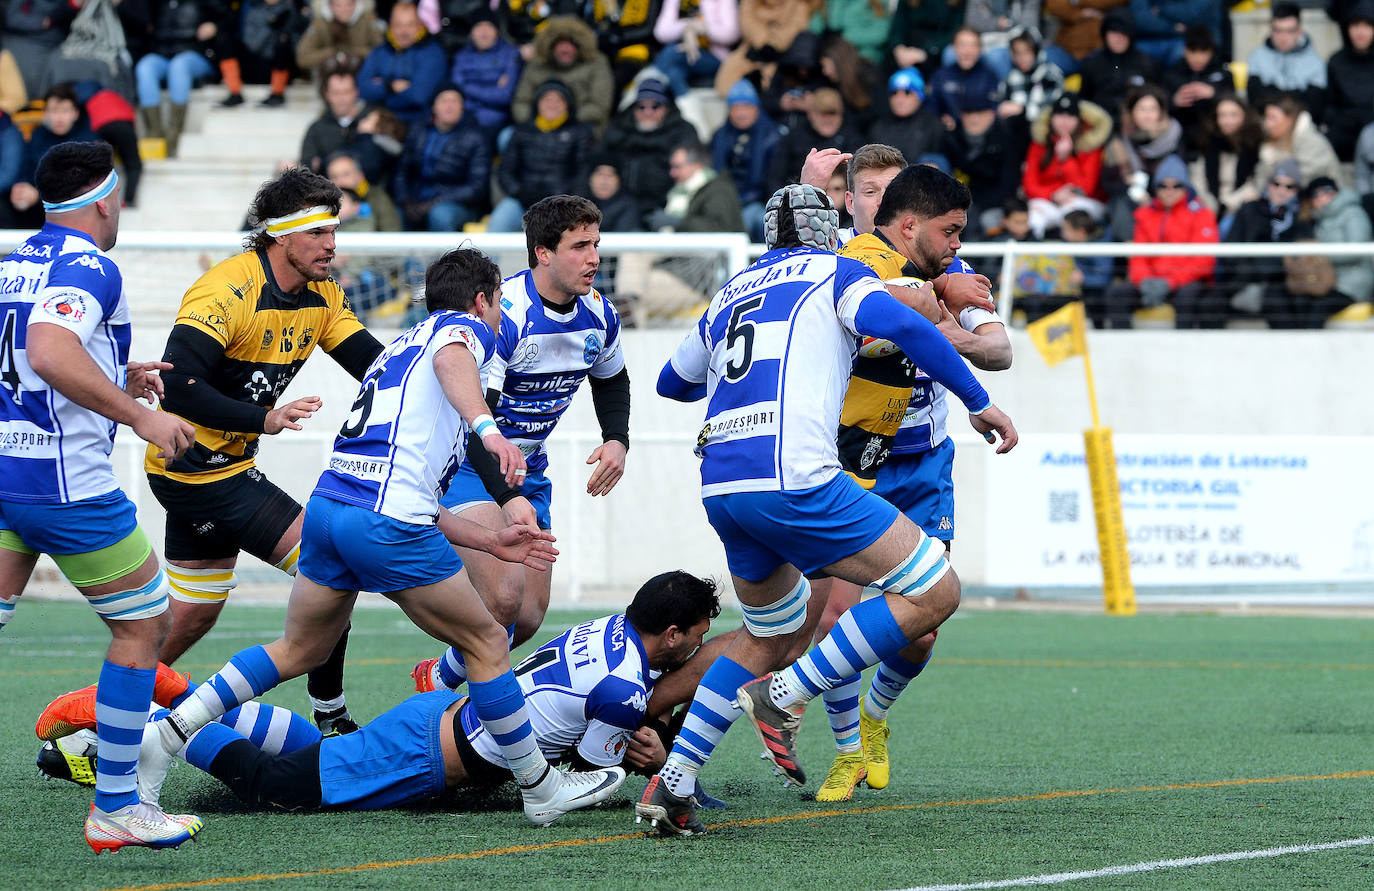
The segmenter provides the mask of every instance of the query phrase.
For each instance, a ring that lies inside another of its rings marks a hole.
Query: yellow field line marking
[[[1027,802],[1128,793],[1195,790],[1285,783],[1374,777],[1374,769],[1321,775],[1303,775],[1165,784],[1149,786],[1054,791],[1026,795],[875,806],[863,808],[824,810],[762,818],[727,821],[710,825],[711,829],[764,826],[798,821],[889,812]],[[404,867],[442,863],[521,853],[533,853],[575,847],[606,844],[644,838],[645,831],[615,835],[513,846],[392,861],[379,861],[348,866],[277,873],[264,873],[112,889],[108,891],[166,891],[297,878],[368,872]]]
[[[1374,663],[1306,663],[1286,664],[1282,663],[1150,661],[1140,660],[1067,660],[1045,659],[980,659],[946,658],[936,656],[936,663],[942,665],[969,667],[1017,667],[1183,669],[1269,670],[1278,671],[1308,670],[1329,671],[1374,671]]]
[[[1301,671],[1344,671],[1363,672],[1374,671],[1374,664],[1352,663],[1324,663],[1304,664],[1225,662],[1137,661],[1002,659],[976,659],[936,657],[936,664],[940,666],[959,667],[1063,668],[1112,669],[1224,670]],[[91,674],[91,667],[73,667],[32,670],[0,670],[0,677],[29,677]],[[362,659],[347,659],[348,666],[385,666],[414,663],[413,658],[381,657]],[[211,672],[218,670],[224,663],[212,664],[179,664],[175,667],[180,670]]]

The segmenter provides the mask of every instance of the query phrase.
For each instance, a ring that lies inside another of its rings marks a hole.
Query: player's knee
[[[507,626],[519,622],[522,616],[522,604],[524,596],[523,573],[508,573],[503,574],[484,599],[488,608],[497,624]],[[542,622],[542,611],[538,619]]]
[[[945,620],[956,611],[961,601],[961,583],[953,568],[949,567],[939,581],[926,592],[923,599],[928,598],[934,608],[941,612]],[[930,643],[933,645],[933,636]]]
[[[184,604],[217,606],[223,604],[237,584],[237,577],[233,568],[192,569],[169,564],[166,568],[170,598]],[[207,627],[214,625],[214,613],[210,617]]]
[[[541,626],[547,611],[547,605],[536,602],[522,604],[517,620],[515,621],[514,640],[517,645],[526,642],[535,636]]]

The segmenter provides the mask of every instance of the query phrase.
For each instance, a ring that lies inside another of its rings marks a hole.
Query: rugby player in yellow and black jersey
[[[171,663],[211,629],[236,582],[235,565],[241,550],[294,575],[301,533],[303,506],[267,479],[254,463],[261,435],[296,429],[321,405],[319,397],[308,396],[278,407],[277,400],[315,349],[320,348],[359,381],[383,347],[356,318],[341,287],[330,276],[342,192],[330,181],[301,167],[286,169],[258,190],[249,218],[259,227],[246,240],[246,251],[210,269],[186,292],[163,358],[175,368],[165,375],[162,407],[195,425],[196,442],[179,460],[164,462],[149,450],[144,464],[152,491],[167,512],[165,552],[171,586],[173,627],[161,652],[162,662]],[[316,721],[325,732],[356,729],[343,702],[342,675],[346,633],[328,662],[309,675],[309,688]]]

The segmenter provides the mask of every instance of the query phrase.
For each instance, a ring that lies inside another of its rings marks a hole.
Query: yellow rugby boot
[[[860,751],[851,753],[838,753],[815,797],[817,802],[835,802],[851,800],[855,787],[867,776],[867,770],[864,753]]]
[[[871,718],[863,708],[863,699],[860,699],[860,723],[861,743],[867,770],[866,783],[872,789],[883,789],[889,784],[890,770],[887,741],[891,731],[886,720],[878,720]]]

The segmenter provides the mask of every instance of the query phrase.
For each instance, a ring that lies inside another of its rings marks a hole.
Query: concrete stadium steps
[[[260,108],[256,105],[269,93],[266,86],[248,86],[244,88],[245,105],[230,110],[216,107],[228,93],[220,86],[203,87],[193,95],[177,159],[146,161],[138,207],[126,210],[122,225],[127,230],[238,231],[256,188],[273,174],[279,162],[296,160],[305,130],[320,113],[321,104],[313,85],[303,84],[288,88],[286,105],[278,108]]]

